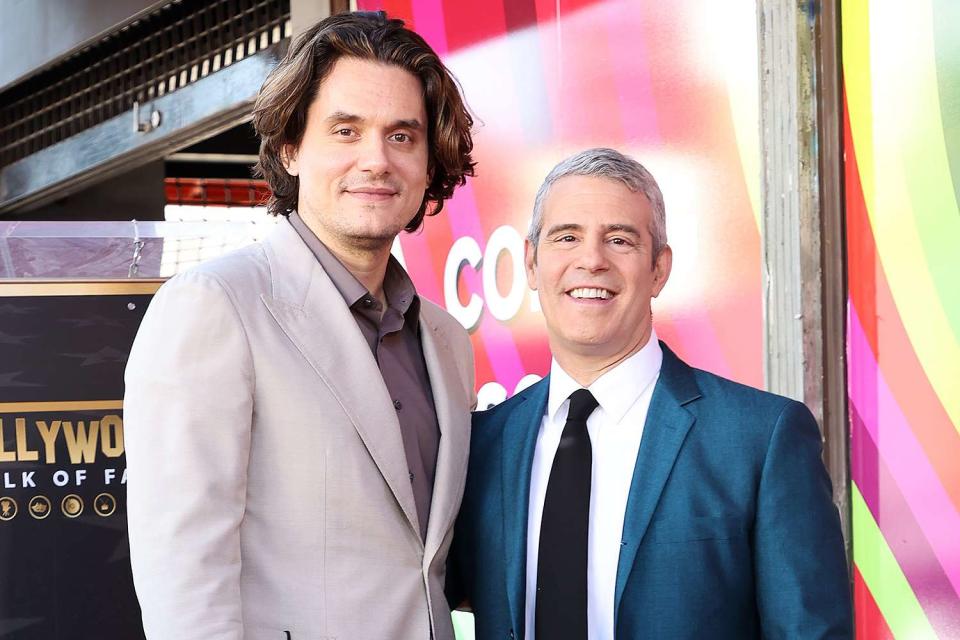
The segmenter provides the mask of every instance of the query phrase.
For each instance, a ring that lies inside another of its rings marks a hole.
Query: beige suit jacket
[[[288,222],[282,221],[268,239],[173,277],[155,296],[138,333],[126,370],[125,435],[128,470],[128,516],[133,574],[148,639],[356,640],[454,638],[443,589],[446,558],[464,486],[469,444],[469,411],[475,403],[473,361],[468,335],[452,317],[425,299],[421,306],[421,336],[441,433],[431,513],[425,543],[421,538],[397,417],[375,361],[351,313],[325,272]]]

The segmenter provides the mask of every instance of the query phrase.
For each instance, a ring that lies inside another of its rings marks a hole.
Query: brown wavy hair
[[[403,68],[419,78],[423,87],[428,124],[428,184],[419,210],[406,226],[407,232],[419,229],[425,215],[435,215],[442,210],[444,201],[474,173],[472,130],[473,120],[464,102],[457,81],[422,37],[405,27],[402,20],[388,18],[384,11],[339,14],[320,21],[294,41],[284,58],[266,79],[256,100],[253,112],[253,125],[261,140],[256,176],[266,179],[271,190],[267,211],[274,215],[286,215],[298,205],[299,177],[288,174],[281,159],[284,145],[299,147],[306,127],[308,108],[315,98],[321,84],[339,58],[345,56],[374,61]]]

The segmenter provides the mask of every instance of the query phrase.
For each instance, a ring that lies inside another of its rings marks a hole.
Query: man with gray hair
[[[447,587],[453,605],[468,599],[476,617],[477,637],[564,640],[711,638],[851,638],[852,619],[846,560],[838,515],[831,499],[830,481],[821,460],[821,438],[816,422],[805,405],[689,367],[658,339],[652,324],[651,300],[663,290],[671,271],[672,251],[666,241],[664,199],[652,175],[640,163],[611,149],[590,149],[561,162],[550,172],[537,195],[525,255],[528,284],[539,293],[553,358],[549,376],[493,409],[474,415],[467,483],[456,530]]]

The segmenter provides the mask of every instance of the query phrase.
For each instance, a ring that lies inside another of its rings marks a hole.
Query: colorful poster
[[[93,638],[141,638],[140,613],[132,584],[126,528],[126,472],[122,416],[123,372],[130,346],[157,283],[34,283],[0,282],[0,485],[0,564],[4,578],[0,582],[0,636],[11,640]]]
[[[762,288],[759,218],[758,66],[755,3],[600,1],[504,0],[467,3],[451,0],[359,0],[360,9],[381,9],[403,19],[435,48],[460,81],[475,118],[475,156],[478,176],[460,190],[437,218],[428,218],[422,233],[401,235],[401,254],[420,293],[449,310],[471,331],[476,356],[481,408],[500,401],[549,371],[550,359],[537,297],[527,288],[523,266],[523,243],[536,191],[549,169],[564,157],[591,146],[611,146],[632,155],[652,171],[665,195],[669,241],[674,251],[674,270],[665,291],[654,303],[655,326],[660,337],[692,364],[754,386],[762,386]]]
[[[960,4],[946,0],[923,0],[909,5],[855,0],[842,4],[848,276],[848,386],[851,432],[851,491],[857,638],[960,638],[960,267]]]

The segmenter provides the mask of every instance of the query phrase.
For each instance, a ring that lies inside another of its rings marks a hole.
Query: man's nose
[[[607,247],[603,239],[586,239],[581,245],[578,250],[576,267],[584,269],[593,272],[605,270],[608,268],[609,264],[607,253]]]
[[[389,160],[387,150],[386,141],[378,136],[369,136],[360,142],[358,152],[357,166],[360,170],[370,172],[378,175],[386,172],[389,166]]]

